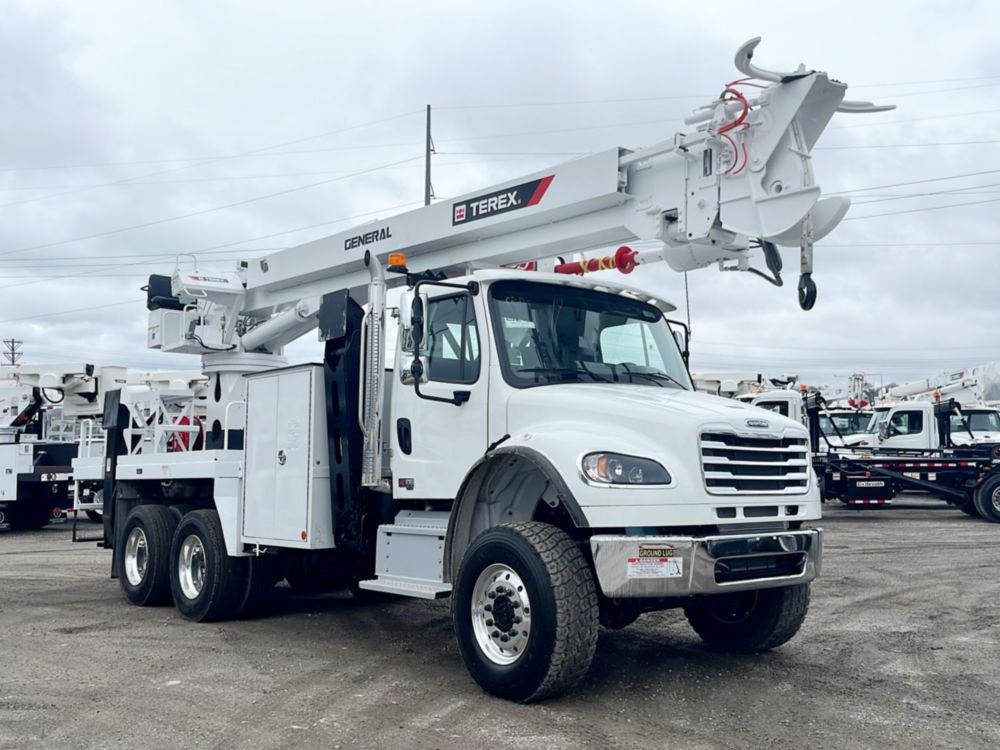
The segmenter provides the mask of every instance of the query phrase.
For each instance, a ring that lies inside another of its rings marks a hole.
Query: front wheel
[[[469,673],[485,691],[506,699],[524,702],[550,697],[570,688],[586,675],[596,648],[599,618],[597,593],[589,566],[575,543],[559,528],[536,521],[498,526],[484,532],[474,540],[465,555],[459,571],[453,605],[454,622],[460,650]]]
[[[200,622],[225,620],[234,617],[244,600],[247,558],[228,556],[220,520],[215,510],[195,510],[185,515],[174,532],[170,558],[170,586],[175,606],[185,618]]]
[[[753,653],[769,650],[787,642],[798,632],[807,613],[809,602],[809,583],[794,586],[711,595],[697,598],[683,608],[691,626],[708,645],[724,650],[743,653]]]

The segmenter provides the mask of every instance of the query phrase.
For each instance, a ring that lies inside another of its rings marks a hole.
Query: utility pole
[[[21,347],[23,341],[12,339],[2,341],[5,348],[2,352],[2,356],[8,365],[15,365],[22,357]]]
[[[426,105],[426,127],[425,150],[425,178],[424,205],[430,205],[434,193],[431,181],[431,156],[434,152],[434,146],[431,133],[431,105]]]

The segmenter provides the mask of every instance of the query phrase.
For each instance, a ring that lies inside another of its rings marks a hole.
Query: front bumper
[[[823,538],[822,528],[793,531],[700,537],[682,536],[647,536],[597,535],[590,538],[596,575],[602,592],[609,598],[675,597],[778,587],[810,582],[820,574]]]

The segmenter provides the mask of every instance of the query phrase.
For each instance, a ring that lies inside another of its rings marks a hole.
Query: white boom
[[[208,355],[220,351],[276,351],[314,326],[320,297],[331,290],[361,288],[370,280],[363,260],[369,252],[383,261],[390,251],[405,250],[410,271],[466,269],[486,264],[505,265],[644,240],[659,241],[662,250],[637,254],[632,264],[664,260],[677,272],[718,264],[722,270],[750,270],[751,248],[761,246],[775,282],[780,284],[781,261],[775,246],[801,247],[800,303],[807,309],[816,301],[812,277],[812,244],[833,230],[849,209],[849,198],[823,198],[811,167],[810,152],[835,112],[881,111],[890,108],[843,101],[847,86],[818,71],[769,72],[748,64],[759,38],[742,46],[735,61],[742,73],[772,82],[750,98],[741,93],[742,80],[728,84],[722,97],[699,109],[688,121],[697,127],[641,149],[611,149],[427,207],[371,223],[241,264],[238,272],[205,274],[178,270],[172,278],[172,294],[197,311],[153,311],[149,342],[153,348]]]

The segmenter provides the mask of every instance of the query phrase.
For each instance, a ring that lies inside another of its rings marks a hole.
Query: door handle
[[[287,458],[287,456],[284,450],[278,450],[277,458],[279,465],[285,465]]]

